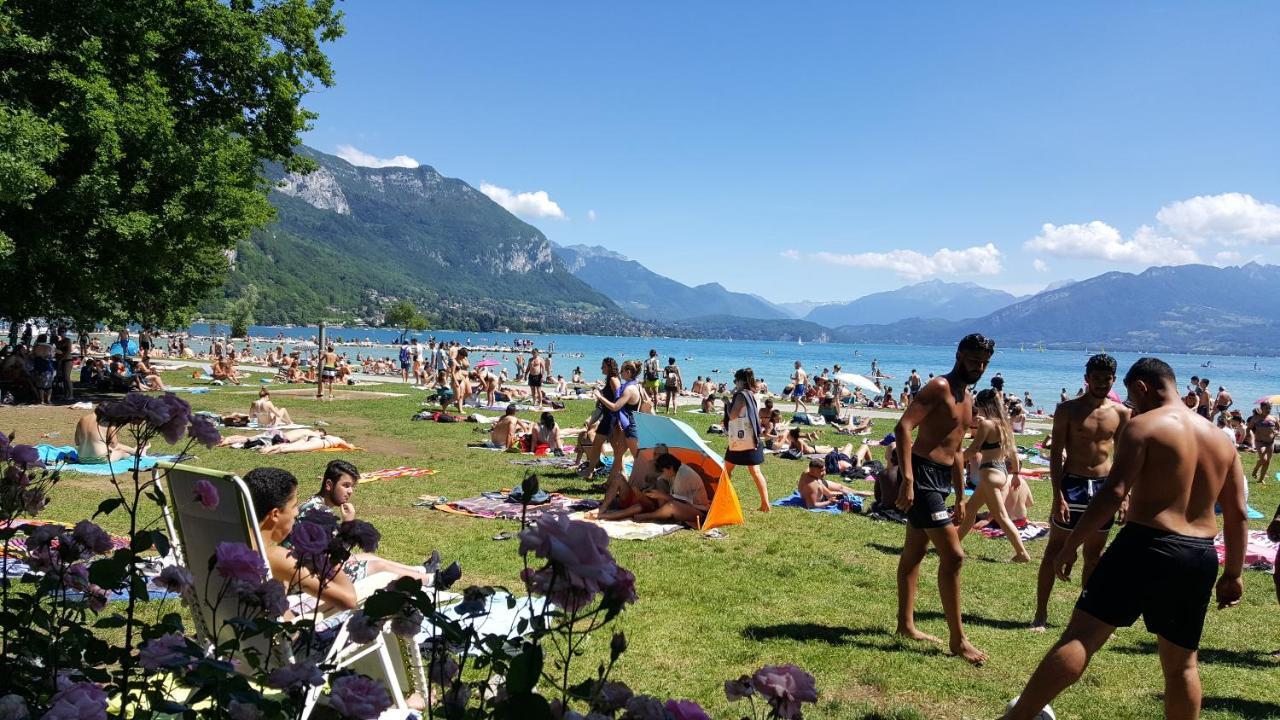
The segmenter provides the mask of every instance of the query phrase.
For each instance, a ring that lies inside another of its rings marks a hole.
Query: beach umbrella
[[[1123,404],[1125,402],[1113,388],[1109,392],[1107,398],[1117,403]]]
[[[862,375],[854,373],[842,373],[835,374],[835,378],[846,384],[854,386],[875,394],[879,394],[884,391],[871,380]]]
[[[1273,405],[1280,405],[1280,393],[1275,395],[1271,395],[1260,398],[1254,404],[1260,404],[1264,402],[1269,403]]]
[[[693,428],[678,419],[644,413],[636,413],[634,417],[639,448],[652,448],[658,445],[665,445],[670,453],[685,464],[694,468],[712,488],[710,507],[701,528],[705,531],[719,526],[740,524],[744,522],[740,504],[735,492],[725,473],[723,458],[709,447]]]
[[[319,349],[317,343],[310,341],[304,341],[292,345],[292,348],[296,350],[310,350]]]
[[[478,362],[475,366],[475,368],[480,369],[491,367],[495,367],[500,365],[499,361],[495,359],[483,359]]]

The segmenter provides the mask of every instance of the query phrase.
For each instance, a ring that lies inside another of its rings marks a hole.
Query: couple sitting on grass
[[[636,454],[631,475],[612,474],[600,510],[587,516],[602,520],[632,520],[638,522],[680,523],[697,528],[705,518],[710,505],[710,501],[702,476],[693,468],[672,455],[666,445],[659,444],[652,448],[642,449]]]

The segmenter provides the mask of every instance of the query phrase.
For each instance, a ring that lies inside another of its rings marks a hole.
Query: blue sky
[[[304,141],[324,151],[383,158],[403,155],[481,187],[560,243],[604,245],[689,285],[712,281],[778,301],[843,300],[933,277],[1031,293],[1056,280],[1191,261],[1222,264],[1280,260],[1280,7],[1274,3],[864,4],[844,3],[454,3],[382,0],[344,3],[348,35],[329,47],[338,83],[306,100],[321,115]]]

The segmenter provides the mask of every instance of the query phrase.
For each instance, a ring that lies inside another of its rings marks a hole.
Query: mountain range
[[[310,323],[322,318],[378,320],[387,301],[406,297],[425,310],[433,326],[485,331],[505,326],[518,330],[541,330],[634,332],[644,327],[623,314],[611,300],[572,275],[554,255],[549,240],[536,228],[523,222],[464,181],[445,177],[429,166],[372,168],[355,166],[339,158],[302,146],[297,152],[316,161],[319,168],[306,175],[288,174],[279,166],[267,166],[267,175],[276,183],[269,198],[276,210],[276,220],[239,244],[232,258],[231,273],[220,297],[212,298],[200,309],[215,314],[250,283],[261,293],[256,320],[267,323]]]
[[[1243,354],[1273,354],[1280,343],[1280,327],[1270,295],[1280,283],[1280,266],[1252,264],[1224,268],[1202,265],[1154,267],[1140,273],[1109,272],[1086,280],[1061,282],[1023,299],[968,283],[925,282],[840,303],[772,303],[756,295],[730,291],[715,282],[692,287],[663,276],[622,255],[600,247],[554,245],[539,231],[461,180],[445,177],[429,166],[366,168],[303,146],[297,151],[317,162],[318,169],[306,175],[289,174],[278,166],[267,166],[276,220],[240,243],[230,256],[231,270],[221,293],[202,302],[201,312],[215,318],[252,283],[260,292],[256,320],[263,323],[312,323],[319,319],[379,323],[388,303],[406,298],[422,309],[432,327],[471,330],[549,331],[608,334],[824,340],[860,343],[950,344],[969,332],[984,332],[1004,344]]]
[[[680,321],[702,316],[733,316],[745,318],[782,319],[790,317],[788,313],[756,295],[732,292],[715,282],[691,287],[656,273],[639,263],[620,254],[598,246],[559,246],[553,244],[553,251],[573,275],[608,297],[627,313],[638,318],[657,321]]]
[[[951,344],[968,332],[981,332],[1005,344],[1041,344],[1050,348],[1104,347],[1145,352],[1190,352],[1232,354],[1274,354],[1280,343],[1280,325],[1271,296],[1280,281],[1280,266],[1251,263],[1233,268],[1196,265],[1153,267],[1139,273],[1110,272],[1040,293],[978,318],[959,321],[935,320],[841,326],[832,332],[833,339],[856,343]]]

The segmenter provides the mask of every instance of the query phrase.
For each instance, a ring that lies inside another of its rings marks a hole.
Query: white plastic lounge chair
[[[190,611],[197,634],[212,646],[231,637],[231,630],[225,621],[236,613],[236,600],[224,598],[216,608],[209,607],[222,587],[222,578],[212,577],[209,560],[221,542],[240,542],[258,550],[266,566],[265,546],[256,522],[250,492],[241,478],[230,473],[184,465],[167,463],[154,469],[159,484],[167,497],[163,512],[176,561],[194,577],[193,589],[184,599]],[[369,644],[359,645],[351,642],[344,622],[322,662],[331,663],[338,668],[351,668],[383,681],[390,694],[394,705],[381,716],[385,720],[408,717],[411,712],[406,705],[402,688],[409,684],[395,636],[386,631]],[[286,642],[267,647],[261,637],[247,641],[262,658],[270,658],[272,668],[294,661],[292,646]],[[205,479],[216,487],[221,501],[216,509],[208,510],[193,500],[195,483]],[[381,586],[394,577],[388,574],[366,578],[357,589],[362,599],[374,585]],[[318,702],[323,688],[317,686],[307,692],[302,718],[307,718]],[[416,674],[422,676],[421,662],[415,647],[410,652]],[[205,597],[206,588],[214,597]],[[419,686],[425,688],[425,677]]]

